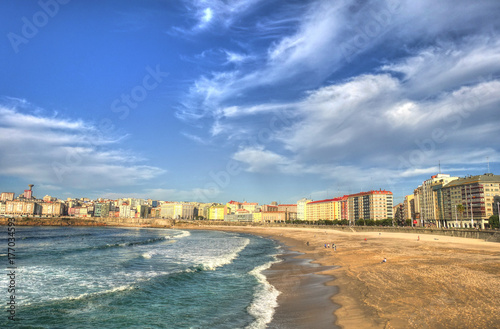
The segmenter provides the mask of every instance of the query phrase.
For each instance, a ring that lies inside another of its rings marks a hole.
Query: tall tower
[[[24,198],[28,199],[32,199],[32,189],[34,185],[32,184],[27,185],[29,186],[29,190],[25,190],[24,193]]]

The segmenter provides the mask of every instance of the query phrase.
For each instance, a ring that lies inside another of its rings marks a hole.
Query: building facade
[[[6,201],[5,210],[5,215],[20,216],[27,216],[42,215],[42,207],[39,203],[35,201],[19,200],[13,200],[9,201]]]
[[[65,215],[67,211],[66,206],[64,203],[60,202],[43,202],[42,204],[41,202],[42,210],[42,216],[51,217],[59,217]]]
[[[342,207],[341,198],[335,198],[333,199],[328,199],[308,202],[306,205],[306,220],[309,221],[330,220],[330,221],[342,219]]]
[[[267,212],[262,212],[260,213],[261,219],[262,222],[269,223],[282,223],[286,221],[287,220],[287,216],[285,212],[275,211],[271,211]]]
[[[441,190],[442,200],[443,218],[440,223],[445,227],[480,228],[485,228],[489,225],[488,221],[490,216],[495,215],[495,198],[500,198],[500,175],[496,175],[489,173],[483,175],[471,176],[454,180],[443,186]]]
[[[422,194],[421,215],[421,219],[429,223],[435,223],[439,227],[441,222],[444,218],[443,208],[442,207],[443,203],[442,194],[442,187],[452,181],[458,179],[458,177],[452,177],[446,174],[437,174],[422,183]]]
[[[15,198],[15,193],[13,192],[2,192],[0,196],[0,201],[4,202],[9,201],[13,201]]]
[[[226,214],[228,214],[228,207],[224,205],[214,205],[210,207],[208,213],[208,219],[211,220],[219,221],[223,221]]]
[[[297,201],[297,220],[302,220],[302,221],[306,220],[306,204],[312,201],[312,200],[305,198],[303,198]]]
[[[371,191],[358,193],[347,196],[348,219],[350,223],[352,223],[360,219],[382,220],[388,218],[393,218],[393,196],[392,192],[384,190],[373,190]]]

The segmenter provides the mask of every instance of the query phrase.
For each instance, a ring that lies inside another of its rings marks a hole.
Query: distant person
[[[386,263],[386,258],[385,258],[380,262],[382,263]]]

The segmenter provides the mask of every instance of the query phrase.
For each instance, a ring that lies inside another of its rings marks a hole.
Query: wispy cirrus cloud
[[[431,57],[435,60],[435,68],[439,70],[440,60],[434,55],[432,47],[439,49],[450,46],[448,55],[457,59],[461,57],[460,53],[462,40],[452,37],[450,33],[467,35],[474,29],[482,35],[490,33],[477,27],[477,21],[484,20],[493,22],[492,14],[484,10],[485,6],[491,10],[500,9],[500,5],[492,0],[480,5],[463,2],[465,10],[459,10],[458,15],[464,18],[464,24],[456,24],[456,16],[444,15],[445,12],[457,11],[456,3],[452,1],[441,2],[438,6],[428,3],[426,6],[407,1],[387,1],[362,3],[346,0],[337,2],[325,1],[312,1],[305,4],[296,4],[303,9],[299,16],[292,10],[288,10],[296,16],[287,19],[281,17],[286,23],[288,29],[295,32],[285,34],[281,30],[278,39],[270,41],[266,47],[253,47],[248,55],[260,60],[256,65],[216,71],[199,78],[193,85],[177,114],[179,118],[189,120],[193,117],[211,117],[216,120],[221,116],[220,108],[236,108],[251,104],[257,105],[262,102],[262,97],[271,93],[278,99],[289,98],[296,98],[305,91],[323,84],[326,79],[335,72],[352,65],[352,60],[381,46],[392,50],[391,42],[397,44],[404,43],[403,48],[407,50],[414,63],[398,62],[398,67],[391,63],[379,66],[387,70],[397,71],[410,77],[411,72],[406,71],[405,65],[416,68],[417,63],[428,63]],[[419,69],[421,76],[416,81],[424,81],[425,75],[431,83],[414,88],[414,93],[421,87],[423,92],[447,82],[457,81],[455,74],[478,74],[479,65],[485,71],[490,63],[497,62],[497,54],[489,49],[490,57],[481,56],[482,50],[488,51],[486,43],[483,49],[476,49],[477,54],[485,61],[481,62],[470,58],[478,68],[468,72],[450,73],[454,70],[448,70],[448,75],[436,78],[430,65],[427,72]],[[258,25],[260,34],[265,35],[266,27],[265,20],[260,20]],[[289,93],[279,92],[285,88],[301,90],[291,97]],[[429,54],[419,52],[421,58],[412,57],[411,53],[425,48]],[[459,68],[463,64],[471,66],[466,63],[448,61],[448,64]],[[268,23],[270,31],[274,28],[271,19]],[[422,21],[417,13],[421,13],[427,19]],[[436,9],[429,12],[429,6]],[[427,36],[423,42],[422,35]]]

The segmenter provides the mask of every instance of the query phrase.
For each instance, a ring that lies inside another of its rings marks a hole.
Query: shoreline
[[[352,328],[497,328],[500,318],[497,305],[500,305],[500,290],[491,288],[500,286],[500,243],[479,240],[435,235],[421,235],[404,233],[352,232],[329,231],[312,228],[276,228],[193,226],[176,226],[176,229],[218,230],[254,234],[276,240],[288,246],[288,250],[301,253],[296,259],[310,259],[312,264],[323,265],[314,274],[327,275],[324,283],[312,282],[312,286],[338,286],[338,293],[330,294],[327,313],[336,317],[330,328]],[[324,247],[324,242],[337,244],[337,252]],[[293,307],[282,308],[275,313],[286,312],[294,314]],[[289,293],[281,298],[298,299]],[[274,285],[279,283],[270,276],[270,283]],[[380,262],[387,257],[387,263]]]
[[[338,293],[338,288],[332,284],[328,285],[332,280],[331,276],[322,274],[317,274],[332,268],[331,266],[322,266],[316,263],[312,263],[312,259],[304,258],[302,253],[290,251],[287,246],[283,246],[284,252],[277,257],[283,261],[273,264],[270,269],[263,272],[270,284],[274,286],[280,293],[277,300],[278,304],[273,316],[272,320],[267,326],[271,328],[302,328],[306,329],[341,328],[334,324],[337,318],[331,310],[340,307],[331,302],[331,297]]]

